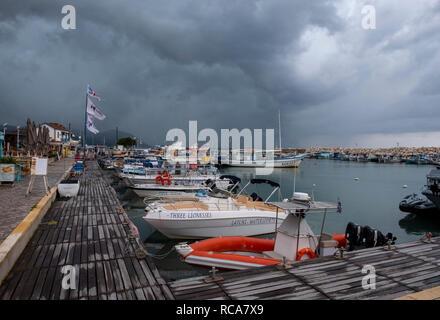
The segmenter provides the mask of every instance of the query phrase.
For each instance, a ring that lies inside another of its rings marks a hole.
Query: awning
[[[268,202],[268,204],[275,206],[283,210],[296,211],[302,210],[306,213],[322,213],[326,210],[328,212],[332,210],[337,211],[338,207],[336,203],[327,202],[319,201],[311,201],[307,202],[301,201],[288,201],[284,202]]]

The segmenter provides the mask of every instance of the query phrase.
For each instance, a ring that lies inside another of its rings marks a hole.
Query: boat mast
[[[279,142],[280,154],[282,150],[281,141],[281,129],[280,114],[280,110],[279,108],[278,117],[279,122],[278,120],[279,131],[278,129],[279,133]]]

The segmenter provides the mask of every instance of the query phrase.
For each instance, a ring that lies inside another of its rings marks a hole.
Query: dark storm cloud
[[[85,88],[88,83],[105,99],[100,105],[108,119],[95,125],[102,130],[118,126],[153,143],[162,142],[168,129],[176,127],[186,129],[190,120],[199,120],[199,128],[272,128],[276,126],[276,111],[282,109],[284,142],[303,146],[312,135],[333,135],[335,140],[347,133],[404,132],[397,120],[410,121],[411,105],[423,102],[425,106],[420,107],[420,121],[411,122],[436,130],[431,122],[425,121],[431,111],[439,115],[431,106],[439,100],[434,83],[438,76],[434,68],[439,65],[437,43],[433,43],[435,25],[425,19],[437,17],[436,2],[425,12],[422,4],[415,5],[423,14],[412,16],[402,7],[393,15],[395,5],[377,4],[378,29],[370,33],[360,28],[360,4],[356,4],[355,14],[347,18],[342,12],[353,3],[349,0],[336,2],[279,0],[261,1],[254,0],[232,1],[134,1],[75,1],[77,30],[63,30],[60,25],[62,17],[61,8],[67,1],[16,1],[2,0],[0,4],[0,62],[4,76],[0,80],[0,101],[3,117],[9,122],[24,122],[27,115],[38,121],[57,121],[80,128],[84,112]],[[409,18],[402,24],[399,14]],[[401,33],[409,25],[408,34]],[[419,68],[422,61],[428,68]],[[417,131],[415,125],[408,126]]]

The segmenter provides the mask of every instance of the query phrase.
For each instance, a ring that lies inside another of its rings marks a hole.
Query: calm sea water
[[[398,206],[403,197],[412,193],[419,193],[426,182],[426,174],[434,167],[400,164],[364,163],[345,161],[305,159],[298,168],[275,169],[271,175],[258,177],[273,180],[281,185],[281,196],[276,194],[270,199],[275,201],[292,196],[295,181],[295,191],[300,192],[306,192],[316,200],[336,202],[340,199],[342,206],[342,213],[333,213],[327,215],[324,231],[330,233],[344,233],[347,223],[351,221],[361,225],[368,225],[379,230],[385,234],[391,231],[397,238],[397,243],[412,241],[420,238],[428,232],[440,236],[440,217],[424,217],[401,212]],[[142,219],[144,212],[144,206],[142,200],[133,193],[117,184],[113,184],[117,190],[123,205],[132,220],[138,228],[142,237],[150,252],[162,254],[172,249],[174,245],[179,242],[167,239]],[[180,260],[175,252],[171,252],[165,259],[155,261],[163,277],[167,279],[176,279],[199,275],[207,273],[207,269],[190,266]],[[233,168],[221,169],[222,173],[235,175],[241,178],[243,187],[251,178],[256,178],[255,169]],[[272,190],[268,185],[252,185],[247,188],[249,194],[254,191],[265,200]],[[306,218],[314,232],[319,233],[322,221],[322,215],[310,215]],[[407,184],[407,188],[402,187]]]

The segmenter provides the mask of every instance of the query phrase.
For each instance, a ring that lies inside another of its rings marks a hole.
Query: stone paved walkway
[[[24,181],[16,182],[15,181],[14,186],[6,185],[0,185],[0,244],[6,238],[24,218],[35,204],[39,202],[41,198],[45,195],[43,177],[36,177],[32,191],[30,195],[26,197],[25,194],[29,184],[30,174],[24,177]],[[65,172],[70,168],[73,163],[73,159],[65,158],[48,165],[48,178],[49,186],[52,187],[57,184]]]

